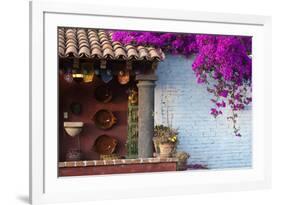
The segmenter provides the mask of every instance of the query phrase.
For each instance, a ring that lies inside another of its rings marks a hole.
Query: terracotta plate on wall
[[[97,127],[104,130],[111,128],[115,123],[116,125],[117,120],[116,118],[111,111],[104,109],[100,109],[102,110],[97,111],[93,117],[92,119]]]
[[[96,152],[101,155],[107,155],[112,154],[115,150],[118,143],[117,139],[111,136],[105,135],[101,135],[96,139],[93,147]]]
[[[111,90],[108,86],[104,85],[100,85],[102,86],[98,86],[95,90],[95,96],[96,100],[103,103],[107,103],[111,101],[112,99],[112,92]]]

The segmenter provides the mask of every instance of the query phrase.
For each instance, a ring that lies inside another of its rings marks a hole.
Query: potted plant
[[[190,156],[187,152],[181,151],[182,152],[177,152],[175,155],[175,156],[178,160],[177,165],[177,170],[182,171],[182,170],[186,170],[187,168],[187,161]]]
[[[153,139],[156,152],[157,154],[158,152],[161,158],[166,158],[171,157],[174,152],[175,152],[177,143],[178,143],[178,132],[177,130],[167,126],[161,125],[156,125],[154,129],[154,137]]]

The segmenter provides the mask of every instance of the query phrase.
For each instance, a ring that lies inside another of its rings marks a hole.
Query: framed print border
[[[35,1],[30,3],[30,133],[30,200],[32,204],[37,204],[53,202],[81,201],[119,198],[170,195],[186,194],[190,193],[245,190],[270,187],[271,183],[271,17],[246,15],[200,12],[139,8],[111,7],[91,4],[58,2]],[[253,133],[254,137],[253,144],[253,168],[249,169],[216,170],[162,173],[128,174],[105,176],[72,177],[60,178],[57,174],[57,154],[56,150],[57,144],[57,76],[57,35],[56,30],[58,26],[69,26],[88,27],[92,25],[97,28],[122,29],[133,30],[137,28],[141,30],[169,31],[207,33],[237,34],[248,34],[253,36],[253,96],[256,100],[253,104]],[[154,181],[155,183],[145,184],[144,181]],[[79,192],[75,191],[75,186],[79,186]],[[164,176],[166,185],[162,183]],[[165,187],[170,187],[166,191]]]

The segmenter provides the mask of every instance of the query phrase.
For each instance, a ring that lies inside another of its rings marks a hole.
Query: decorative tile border
[[[116,165],[135,164],[142,164],[159,163],[176,162],[179,160],[176,158],[139,158],[137,159],[123,159],[103,160],[96,160],[76,161],[71,161],[59,162],[58,165],[60,168],[67,167],[82,167],[97,166]]]

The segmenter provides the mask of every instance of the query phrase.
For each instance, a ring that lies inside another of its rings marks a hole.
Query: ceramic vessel
[[[174,149],[174,144],[170,143],[161,143],[159,144],[160,158],[167,158],[171,157]]]
[[[82,122],[64,122],[64,128],[66,132],[69,136],[74,137],[78,135],[82,130],[84,123]]]
[[[97,111],[92,119],[97,127],[104,130],[111,128],[115,123],[116,125],[117,120],[116,118],[111,111],[104,109],[100,109],[102,110]]]

